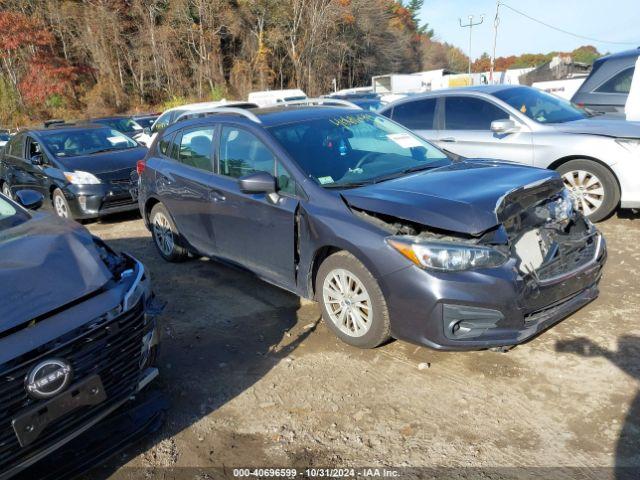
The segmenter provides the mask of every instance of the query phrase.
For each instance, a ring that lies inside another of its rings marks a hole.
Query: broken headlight
[[[508,258],[505,254],[493,248],[489,247],[451,243],[424,241],[414,237],[396,237],[387,237],[387,243],[419,267],[439,271],[461,271],[482,268],[498,267],[506,262]]]
[[[148,296],[150,288],[150,283],[146,274],[144,267],[141,263],[136,261],[137,265],[137,270],[129,269],[122,273],[122,278],[135,275],[134,281],[126,293],[123,302],[123,311],[128,311],[138,303],[142,299]]]

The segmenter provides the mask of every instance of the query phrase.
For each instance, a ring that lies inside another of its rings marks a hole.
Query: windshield
[[[154,122],[157,117],[145,117],[147,118],[142,118],[136,119],[136,122],[143,128],[150,128]]]
[[[62,130],[43,135],[43,141],[48,150],[56,156],[60,158],[67,157],[72,157],[95,154],[108,151],[114,151],[134,148],[138,146],[136,142],[117,130],[106,128],[92,128],[85,130],[74,130],[64,131]]]
[[[30,217],[23,211],[17,209],[0,195],[0,232],[16,226],[27,221]]]
[[[407,174],[411,171],[431,168],[450,163],[446,155],[436,148],[404,128],[383,117],[370,113],[358,113],[340,114],[332,117],[303,122],[272,127],[271,131],[275,137],[296,161],[308,176],[324,187],[348,187],[375,182]]]
[[[531,119],[543,124],[550,123],[563,123],[587,118],[588,114],[583,110],[568,101],[552,95],[532,88],[524,87],[518,87],[514,88],[509,88],[495,92],[493,95],[521,112]]]
[[[291,96],[289,97],[279,98],[276,100],[278,103],[282,102],[299,101],[305,100],[308,98],[305,96]]]
[[[99,123],[105,125],[121,132],[128,133],[135,132],[139,131],[143,129],[135,120],[128,118],[122,118],[118,119],[99,119],[94,122]]]
[[[348,101],[350,101],[365,110],[372,111],[376,111],[382,107],[383,105],[381,101],[377,99],[352,99]]]
[[[5,142],[9,141],[10,137],[8,133],[0,132],[0,141]]]

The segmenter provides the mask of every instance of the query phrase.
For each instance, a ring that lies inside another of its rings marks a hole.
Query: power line
[[[503,6],[511,10],[516,13],[521,15],[531,20],[554,30],[582,39],[592,41],[598,43],[612,44],[621,45],[629,45],[636,46],[639,44],[635,42],[624,42],[608,41],[594,38],[577,34],[552,25],[545,22],[541,20],[535,18],[519,10],[518,10],[503,2],[499,1],[497,6]]]

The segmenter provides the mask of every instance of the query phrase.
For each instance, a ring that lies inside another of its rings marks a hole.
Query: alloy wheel
[[[153,229],[154,238],[158,247],[164,255],[169,256],[171,255],[174,249],[174,245],[173,234],[169,220],[163,213],[158,213],[154,216]]]
[[[63,198],[59,195],[55,195],[54,198],[54,206],[56,213],[59,217],[66,218],[70,217],[69,216],[68,208],[66,203]]]
[[[572,170],[562,175],[563,181],[565,185],[570,192],[574,199],[577,207],[583,214],[587,216],[592,214],[602,206],[604,199],[605,192],[601,180],[591,172],[583,170]]]
[[[323,285],[323,301],[330,319],[341,332],[352,337],[360,337],[366,334],[371,328],[373,312],[371,299],[361,280],[350,271],[343,269],[333,269],[325,278]]]

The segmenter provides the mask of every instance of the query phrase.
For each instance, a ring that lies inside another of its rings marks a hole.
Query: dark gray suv
[[[591,73],[574,95],[571,101],[576,104],[594,111],[612,115],[624,116],[624,110],[635,69],[635,64],[640,53],[640,48],[621,52],[603,57],[595,61]]]
[[[440,349],[459,350],[509,346],[523,342],[594,299],[606,255],[604,240],[596,228],[575,209],[557,172],[497,161],[460,160],[445,153],[398,124],[380,115],[358,109],[298,105],[230,112],[179,122],[162,131],[139,166],[139,206],[161,256],[170,261],[181,261],[191,255],[221,258],[250,270],[262,278],[304,297],[319,300],[326,324],[345,342],[360,347],[374,347],[393,337]]]

